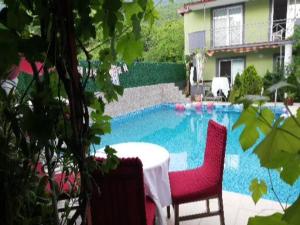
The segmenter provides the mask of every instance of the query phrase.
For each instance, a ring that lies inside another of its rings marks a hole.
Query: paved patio
[[[225,225],[246,225],[249,217],[256,215],[269,215],[275,212],[281,212],[280,206],[277,202],[268,200],[262,199],[255,205],[251,197],[246,195],[231,192],[223,191],[223,197],[225,217]],[[199,202],[181,205],[179,211],[181,215],[205,211],[206,208],[204,200],[203,202]],[[219,216],[213,216],[215,217],[210,217],[180,222],[180,225],[216,225],[220,224]],[[211,207],[211,211],[218,209],[217,200],[211,200],[210,203]],[[171,209],[171,217],[168,221],[167,225],[174,225],[174,218],[173,209]],[[166,210],[164,210],[164,211],[166,215]]]

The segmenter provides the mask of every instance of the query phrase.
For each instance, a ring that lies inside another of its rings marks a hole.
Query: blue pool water
[[[225,162],[225,166],[223,182],[223,189],[229,191],[245,194],[250,194],[249,189],[250,182],[254,178],[264,179],[270,188],[270,181],[267,170],[260,167],[259,161],[257,157],[249,151],[245,152],[240,148],[239,139],[241,129],[232,130],[231,128],[240,115],[240,109],[233,107],[226,107],[220,106],[211,111],[204,109],[202,113],[191,110],[179,113],[174,110],[174,105],[170,104],[163,104],[123,116],[112,119],[112,133],[107,135],[102,136],[101,146],[94,146],[96,150],[105,146],[125,142],[147,142],[157,144],[166,148],[170,153],[170,170],[174,171],[194,168],[202,164],[203,160],[206,140],[206,133],[209,119],[212,119],[226,126],[228,130],[228,135]],[[282,202],[291,202],[295,201],[300,192],[300,179],[292,188],[280,180],[277,172],[272,172],[271,175],[273,184],[276,192]],[[274,195],[270,190],[264,198],[276,200]]]

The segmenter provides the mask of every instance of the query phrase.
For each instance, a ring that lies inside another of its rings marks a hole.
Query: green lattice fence
[[[129,72],[120,75],[120,83],[124,88],[131,87],[135,87],[163,83],[167,83],[183,81],[185,78],[185,68],[184,64],[166,63],[134,63],[129,68]]]
[[[135,63],[128,67],[129,71],[125,73],[119,75],[120,80],[120,84],[125,88],[132,87],[136,87],[155,84],[166,83],[179,82],[185,80],[185,68],[184,64],[168,63]],[[19,75],[18,90],[23,93],[26,89],[30,82],[32,78],[32,76],[24,74]],[[94,82],[91,78],[87,84],[86,89],[89,91],[93,91],[97,88]],[[81,61],[79,65],[83,67],[82,71],[85,77],[87,70],[87,63]],[[95,70],[99,64],[99,63],[93,61],[92,66]]]

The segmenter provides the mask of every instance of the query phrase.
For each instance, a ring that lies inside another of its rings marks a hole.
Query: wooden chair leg
[[[220,216],[220,223],[221,225],[225,225],[224,211],[223,204],[223,200],[222,195],[223,194],[219,195],[218,200],[219,204]]]
[[[170,216],[170,206],[167,206],[167,217],[169,220]]]
[[[174,215],[175,225],[179,225],[179,205],[175,204],[174,205]]]

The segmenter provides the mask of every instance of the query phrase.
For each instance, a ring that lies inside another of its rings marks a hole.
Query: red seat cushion
[[[79,179],[76,179],[74,174],[72,173],[67,176],[66,175],[65,173],[54,174],[54,179],[57,185],[58,185],[59,191],[61,193],[67,193],[76,192],[78,191]],[[48,190],[50,190],[50,186],[48,182],[47,189]]]
[[[74,173],[69,173],[71,174],[66,175],[66,173],[58,173],[54,175],[54,180],[57,185],[58,189],[58,193],[59,192],[61,196],[60,197],[64,198],[65,196],[65,194],[71,194],[76,195],[78,191],[80,182],[80,177],[78,174],[77,178]],[[43,164],[40,162],[38,162],[36,168],[37,173],[39,177],[49,176],[44,172]],[[51,194],[52,190],[51,192],[50,184],[51,183],[47,182],[46,187],[46,192],[49,194]]]
[[[151,198],[147,197],[146,198],[145,204],[146,212],[146,219],[147,225],[154,225],[155,223],[156,206],[154,202],[153,202]]]
[[[171,172],[169,174],[171,190],[172,199],[173,203],[178,204],[194,201],[213,196],[221,192],[222,187],[218,178],[212,174],[209,168],[203,166],[196,169],[190,170]]]

